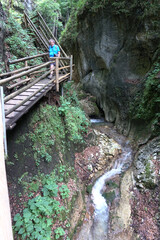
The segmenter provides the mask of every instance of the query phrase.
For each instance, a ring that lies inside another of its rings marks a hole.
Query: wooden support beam
[[[46,36],[48,40],[51,38],[51,37],[44,24],[43,24],[41,19],[39,19],[39,22],[41,27],[45,33]]]
[[[59,82],[63,80],[62,79],[66,78],[71,74],[69,73],[68,73],[64,75],[59,78]]]
[[[43,44],[46,49],[48,50],[48,47],[49,45],[42,36],[39,32],[37,28],[27,14],[24,12],[24,13],[26,16],[27,20],[35,34],[38,38]]]
[[[41,32],[41,33],[46,41],[48,44],[49,42],[49,40],[46,35],[41,26],[39,26],[39,28]]]
[[[66,66],[64,66],[59,68],[59,70],[66,69],[66,68],[70,68],[70,65]]]
[[[54,39],[56,43],[59,47],[61,51],[64,55],[66,58],[67,56],[67,55],[57,40],[51,31],[48,27],[41,14],[38,12],[38,14],[42,22],[49,33],[50,33],[52,39],[53,38]]]
[[[11,214],[10,207],[8,190],[6,173],[5,162],[4,150],[3,137],[3,129],[2,110],[2,105],[0,100],[0,208],[1,206],[0,215],[0,239],[5,240],[13,240],[12,226],[11,219]],[[0,98],[2,97],[4,96],[0,96]]]
[[[58,70],[59,66],[59,58],[56,58],[56,70],[55,68],[56,76],[56,91],[59,92],[59,68]]]
[[[31,20],[35,19],[34,18],[38,17],[38,14],[34,15],[36,16],[31,17]]]

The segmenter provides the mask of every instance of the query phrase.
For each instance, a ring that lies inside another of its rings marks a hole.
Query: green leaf
[[[18,234],[22,234],[21,235],[25,232],[25,229],[23,228],[21,228],[18,233]]]

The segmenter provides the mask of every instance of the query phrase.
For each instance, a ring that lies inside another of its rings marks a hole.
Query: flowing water
[[[92,191],[92,195],[91,197],[93,201],[95,209],[94,216],[92,232],[92,239],[95,240],[103,240],[107,239],[108,222],[109,218],[109,207],[107,204],[105,199],[102,195],[103,189],[107,180],[109,180],[117,175],[121,174],[124,170],[123,168],[128,161],[129,160],[131,159],[131,152],[124,152],[121,156],[115,163],[112,169],[106,173],[98,179],[93,187]]]
[[[94,214],[92,223],[88,224],[88,230],[86,226],[84,227],[86,228],[83,232],[83,226],[81,232],[78,237],[77,240],[107,240],[108,225],[109,219],[109,207],[106,202],[105,198],[102,196],[106,181],[107,181],[120,174],[126,171],[130,165],[132,161],[132,151],[128,143],[124,137],[117,134],[115,130],[111,129],[110,130],[110,136],[114,136],[114,138],[122,147],[122,151],[121,155],[117,158],[111,170],[108,171],[101,176],[95,183],[92,189],[91,196],[92,201],[94,206]],[[85,232],[85,237],[84,235]]]

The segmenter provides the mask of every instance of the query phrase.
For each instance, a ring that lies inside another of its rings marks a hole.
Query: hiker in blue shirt
[[[56,45],[54,40],[52,39],[50,39],[49,42],[50,46],[49,47],[49,57],[60,57],[60,50],[58,45]],[[50,70],[52,70],[52,72],[50,74],[49,78],[51,79],[53,75],[53,71],[55,68],[55,63],[51,63],[50,66]]]

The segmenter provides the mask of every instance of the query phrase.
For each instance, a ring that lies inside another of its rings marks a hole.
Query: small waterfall
[[[95,210],[94,214],[94,218],[92,230],[92,240],[106,240],[107,238],[108,225],[109,215],[109,207],[107,204],[105,199],[102,195],[103,189],[107,180],[108,180],[123,172],[124,170],[125,164],[131,161],[131,150],[128,152],[124,151],[121,156],[121,157],[117,159],[112,169],[99,178],[96,182],[92,189],[92,195],[91,197],[94,204]]]
[[[76,240],[107,240],[108,238],[108,232],[109,228],[108,224],[109,220],[109,215],[110,207],[106,202],[105,198],[102,195],[106,187],[105,185],[107,181],[108,181],[120,174],[125,172],[129,167],[131,165],[132,159],[132,150],[130,146],[129,145],[129,141],[125,140],[127,139],[121,135],[118,134],[114,128],[107,127],[106,130],[107,135],[110,137],[114,136],[114,140],[119,144],[120,144],[122,148],[122,152],[117,158],[111,169],[106,171],[95,183],[92,189],[91,196],[88,200],[88,204],[87,208],[89,211],[89,206],[93,206],[94,204],[94,215],[93,213],[88,211],[90,215],[89,214],[90,217],[84,223],[82,227],[81,226],[81,230],[76,238]]]

